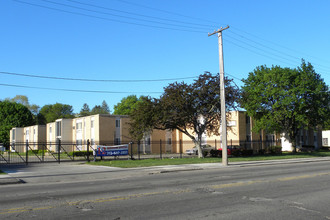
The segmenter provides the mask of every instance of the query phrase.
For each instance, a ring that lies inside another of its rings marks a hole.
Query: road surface
[[[225,167],[221,165],[190,166],[177,168],[173,167],[164,168],[124,169],[72,164],[39,164],[27,167],[1,168],[12,176],[20,179],[25,182],[20,184],[0,185],[0,219],[136,219],[277,219],[330,219],[330,161],[320,161],[316,162],[253,164],[244,164]]]

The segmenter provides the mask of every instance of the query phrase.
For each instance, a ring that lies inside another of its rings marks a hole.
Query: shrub
[[[87,156],[88,151],[87,153],[87,151],[77,151],[73,152],[69,152],[69,155],[72,156]],[[93,151],[89,151],[89,154],[91,156],[93,156]]]
[[[302,148],[315,149],[315,146],[313,145],[302,145]]]
[[[222,151],[221,150],[217,150],[211,149],[210,152],[211,157],[221,157],[222,155]]]
[[[208,155],[208,151],[202,151],[204,157],[206,157]]]
[[[251,149],[242,149],[241,151],[241,155],[244,156],[252,156],[253,154],[253,150]]]
[[[270,149],[270,153],[274,155],[275,154],[282,154],[282,147],[280,146],[272,146]]]
[[[260,149],[259,151],[258,149],[258,154],[261,155],[265,155],[266,151],[265,149]]]
[[[242,155],[242,149],[233,148],[231,151],[231,155],[235,157],[243,156]]]

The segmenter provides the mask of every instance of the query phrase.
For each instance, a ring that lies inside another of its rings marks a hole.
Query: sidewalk
[[[82,182],[96,179],[101,181],[108,179],[120,179],[126,177],[130,177],[134,175],[151,174],[200,170],[213,169],[224,169],[234,167],[259,166],[264,165],[290,164],[295,163],[306,163],[315,162],[330,161],[330,157],[318,157],[314,158],[289,159],[275,160],[257,161],[235,162],[230,162],[228,166],[224,166],[220,163],[189,164],[147,167],[137,168],[122,168],[88,165],[82,162],[71,162],[58,164],[56,163],[41,163],[29,164],[28,166],[22,165],[8,165],[0,167],[1,170],[8,174],[0,175],[0,187],[2,185],[26,183],[50,183],[57,181],[65,182],[66,181],[73,181]]]

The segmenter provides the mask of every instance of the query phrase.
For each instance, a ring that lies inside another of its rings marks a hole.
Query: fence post
[[[138,142],[138,158],[140,161],[140,139]]]
[[[162,159],[162,140],[160,138],[160,159]]]
[[[232,146],[232,138],[231,140],[231,148]]]
[[[180,149],[180,157],[182,160],[182,140],[180,138],[180,147],[179,145]]]
[[[75,151],[76,145],[73,143],[72,147],[73,149],[72,153],[73,157],[73,162],[75,159]]]
[[[28,165],[28,153],[29,145],[28,147],[28,142],[26,139],[26,165]]]
[[[90,144],[90,142],[88,138],[87,141],[87,161],[90,162],[89,152]]]
[[[61,145],[61,141],[62,140],[58,139],[58,144],[57,148],[58,152],[58,162],[60,165],[60,153]]]
[[[131,160],[133,160],[133,146],[132,148],[133,143],[132,140],[129,144],[131,145],[130,149],[131,147]]]
[[[10,153],[12,148],[14,144],[15,143],[11,143],[10,145],[9,143],[8,157],[8,162],[10,165]]]
[[[217,143],[215,138],[215,150],[217,150]]]
[[[42,162],[44,162],[45,148],[45,144],[42,144]]]

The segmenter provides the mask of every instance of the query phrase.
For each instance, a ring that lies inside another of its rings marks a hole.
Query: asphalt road
[[[11,175],[27,183],[4,185],[0,185],[0,219],[278,219],[330,219],[330,161],[306,162],[256,164],[252,163],[244,163],[224,167],[220,164],[179,166],[138,169],[124,169],[72,164],[40,164],[27,167],[14,167],[0,168]]]

